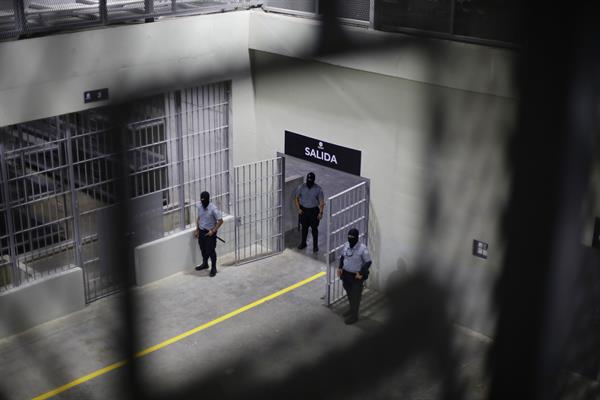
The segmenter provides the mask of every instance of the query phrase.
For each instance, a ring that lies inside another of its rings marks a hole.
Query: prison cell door
[[[331,305],[341,299],[345,296],[341,280],[336,276],[336,270],[344,243],[346,243],[348,230],[356,227],[359,231],[359,241],[368,245],[369,184],[366,180],[327,199],[326,207],[327,229],[327,250],[325,254],[325,261],[327,268],[326,298],[327,305]]]
[[[234,206],[235,222],[235,263],[239,264],[274,255],[282,252],[284,248],[283,227],[284,157],[275,158],[242,165],[234,167],[234,177],[235,199]]]

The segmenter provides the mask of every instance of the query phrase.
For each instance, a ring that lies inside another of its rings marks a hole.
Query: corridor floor
[[[356,325],[345,326],[342,314],[348,308],[345,300],[330,308],[324,306],[325,278],[320,277],[225,319],[218,318],[325,271],[322,263],[295,250],[286,250],[283,254],[236,267],[225,257],[215,278],[210,278],[205,271],[197,272],[192,269],[132,291],[136,351],[147,349],[215,320],[213,324],[134,360],[140,389],[156,398],[189,398],[191,392],[198,398],[255,398],[270,398],[268,390],[278,396],[286,385],[295,392],[286,394],[285,398],[406,399],[437,399],[441,388],[440,376],[429,358],[416,354],[404,360],[390,347],[389,356],[398,363],[381,360],[389,371],[351,394],[338,390],[344,378],[334,370],[324,370],[363,346],[363,340],[386,329],[386,322],[391,312],[383,295],[371,290],[365,290],[360,320]],[[83,310],[0,341],[0,398],[25,399],[47,394],[46,398],[73,399],[109,399],[132,398],[125,388],[131,380],[129,365],[114,365],[125,359],[120,340],[127,337],[122,320],[125,295],[121,293],[90,304]],[[469,387],[467,399],[483,398],[486,386],[482,376],[483,360],[488,344],[476,336],[457,331],[456,339],[462,356],[455,366],[460,379]],[[373,369],[378,360],[356,359],[356,371]],[[80,380],[54,397],[52,391],[78,379]],[[306,378],[302,386],[289,383],[299,381],[295,378]]]

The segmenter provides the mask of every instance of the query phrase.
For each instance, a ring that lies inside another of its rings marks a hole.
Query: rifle
[[[215,237],[220,241],[224,243],[225,243],[227,242],[220,237],[218,236]],[[194,233],[194,237],[197,238],[198,238],[198,231],[197,229]]]

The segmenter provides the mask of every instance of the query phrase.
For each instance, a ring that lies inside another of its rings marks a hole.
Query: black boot
[[[195,267],[195,271],[196,270],[198,271],[203,270],[208,268],[208,265],[206,261],[203,262],[203,263]]]

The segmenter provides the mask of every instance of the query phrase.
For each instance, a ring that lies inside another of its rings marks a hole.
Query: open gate
[[[347,234],[349,229],[356,228],[359,230],[359,241],[368,245],[369,189],[369,181],[364,181],[327,199],[326,207],[327,229],[327,250],[325,254],[325,261],[327,268],[327,274],[326,301],[328,306],[345,297],[342,282],[336,275],[336,271],[342,248],[347,239]]]
[[[235,201],[234,205],[235,221],[235,264],[241,264],[274,255],[282,252],[284,248],[283,229],[283,207],[284,171],[285,160],[282,156],[277,158],[236,166],[234,172]]]

